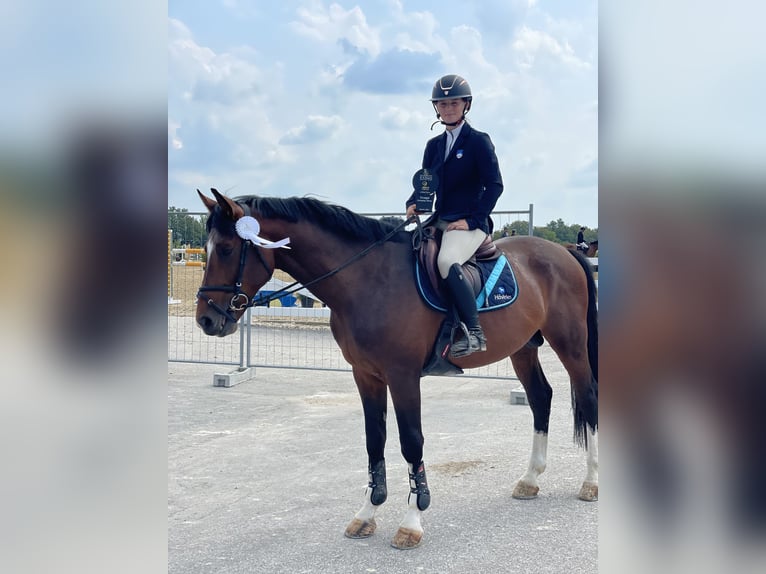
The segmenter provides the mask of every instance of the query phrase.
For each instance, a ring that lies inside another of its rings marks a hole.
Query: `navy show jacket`
[[[495,149],[488,134],[474,129],[466,122],[445,161],[446,132],[429,140],[426,145],[423,158],[422,167],[434,171],[439,178],[434,215],[446,221],[466,220],[470,229],[480,229],[490,234],[492,225],[489,216],[503,190],[503,184]],[[406,203],[407,206],[416,203],[414,191]]]

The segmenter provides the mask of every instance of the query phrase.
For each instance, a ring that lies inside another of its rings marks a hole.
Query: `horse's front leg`
[[[385,383],[377,378],[354,370],[354,376],[362,402],[365,421],[366,445],[368,456],[368,484],[365,490],[365,500],[362,507],[348,525],[345,531],[345,536],[352,538],[367,538],[375,532],[376,527],[375,514],[379,506],[383,504],[387,497],[386,474],[384,452],[386,437],[386,426],[387,392]]]
[[[423,438],[421,422],[421,405],[419,372],[415,376],[397,378],[395,383],[389,383],[396,413],[402,453],[408,464],[410,492],[408,498],[408,510],[392,541],[392,546],[401,549],[408,549],[416,547],[421,543],[424,532],[421,521],[421,513],[430,506],[430,493],[427,482],[423,460]]]

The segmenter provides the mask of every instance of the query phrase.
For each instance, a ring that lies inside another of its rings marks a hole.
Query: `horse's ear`
[[[224,214],[235,221],[244,216],[244,209],[232,199],[223,195],[214,188],[211,188],[211,191],[215,197]]]
[[[201,193],[199,189],[196,190],[201,199],[204,204],[210,213],[212,213],[214,209],[217,204],[216,201],[208,197]]]

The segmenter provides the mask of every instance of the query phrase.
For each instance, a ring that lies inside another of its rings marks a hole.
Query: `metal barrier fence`
[[[266,367],[334,371],[351,371],[350,367],[343,357],[329,329],[329,310],[305,288],[298,292],[300,297],[293,296],[272,302],[270,307],[251,308],[240,321],[238,333],[225,338],[208,337],[195,325],[196,294],[205,270],[199,263],[205,257],[196,248],[204,238],[204,223],[207,213],[169,213],[168,242],[168,362],[208,363],[244,367]],[[516,379],[509,359],[484,367],[466,370],[464,377]],[[529,210],[492,212],[496,230],[519,220],[521,215],[528,223],[528,229],[533,230],[533,208],[530,203]],[[277,269],[274,277],[261,290],[274,291],[293,279]],[[371,217],[404,217],[401,213],[382,213],[378,214],[363,214]]]

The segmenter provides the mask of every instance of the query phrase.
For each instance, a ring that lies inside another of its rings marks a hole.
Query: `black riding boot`
[[[466,336],[454,342],[451,348],[450,355],[457,358],[468,355],[477,351],[486,351],[486,339],[479,323],[478,312],[472,288],[465,277],[459,264],[453,264],[450,268],[446,281],[451,293],[453,302],[460,318],[466,328]]]

